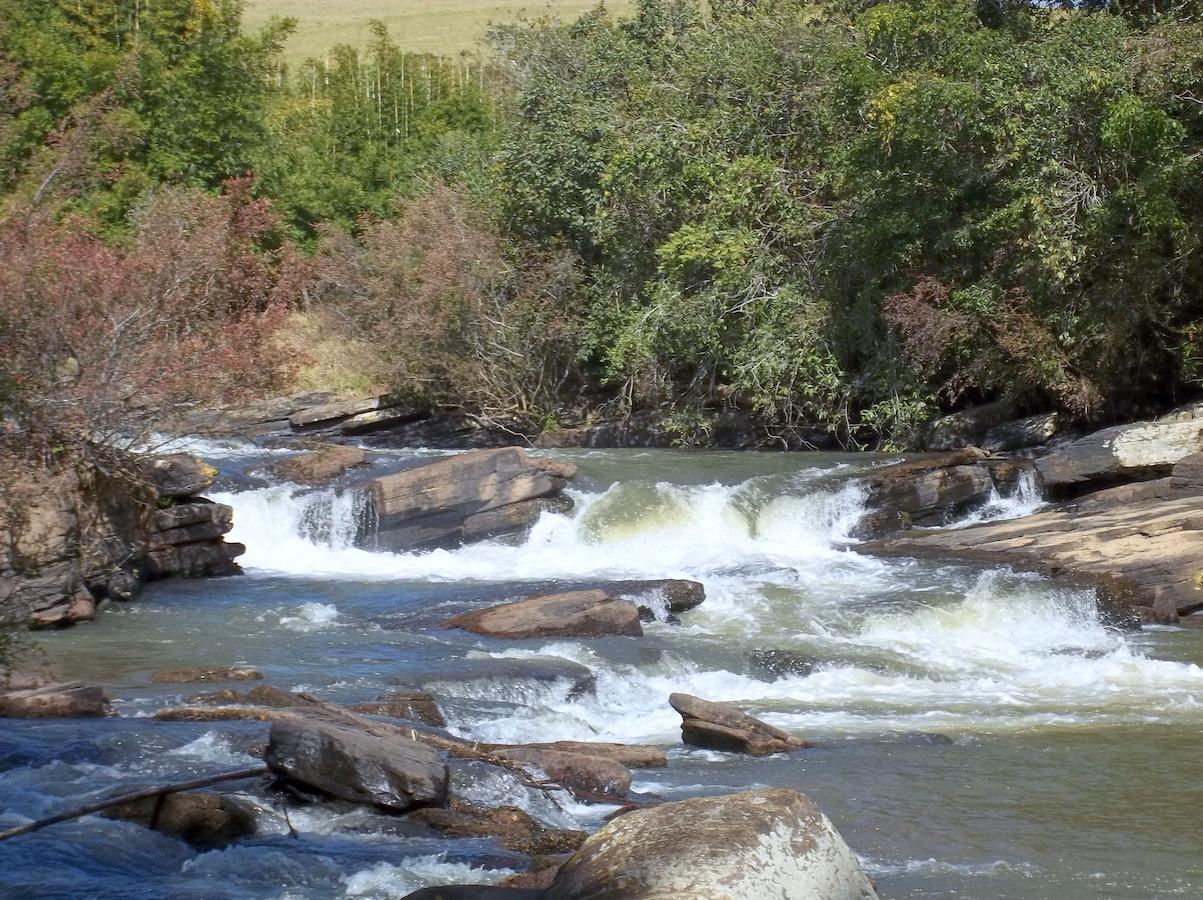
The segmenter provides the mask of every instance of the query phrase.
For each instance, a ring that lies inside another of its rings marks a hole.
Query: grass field
[[[298,28],[286,47],[286,55],[290,62],[321,56],[330,48],[341,42],[363,47],[371,36],[367,25],[373,18],[385,22],[394,41],[406,49],[451,55],[466,51],[474,54],[490,24],[512,21],[523,15],[533,18],[548,15],[568,19],[595,5],[596,0],[533,0],[395,0],[247,0],[244,22],[250,30],[262,25],[274,16],[290,16],[298,19]],[[606,4],[616,15],[630,10],[630,0],[616,0]]]

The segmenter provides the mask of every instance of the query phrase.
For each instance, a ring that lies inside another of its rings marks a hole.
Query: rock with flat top
[[[1174,465],[1189,456],[1203,451],[1203,404],[1195,404],[1177,410],[1154,420],[1115,426],[1098,431],[1057,447],[1035,462],[1044,485],[1066,490],[1085,482],[1109,482],[1158,478],[1170,475]]]
[[[446,721],[434,698],[429,692],[392,692],[382,696],[372,702],[353,705],[349,708],[357,713],[418,721],[440,727],[446,725]]]
[[[367,452],[361,448],[337,445],[330,445],[276,462],[269,468],[274,475],[284,480],[305,485],[318,485],[338,478],[345,474],[349,469],[368,465]]]
[[[346,800],[403,812],[416,807],[446,804],[449,771],[435,750],[395,733],[375,734],[347,724],[303,717],[273,720],[265,757],[266,764],[278,774],[324,793]]]
[[[507,526],[503,509],[559,494],[577,470],[574,465],[529,456],[521,447],[508,447],[456,455],[372,480],[370,490],[378,526],[372,540],[380,549],[403,550],[453,544],[468,537],[496,533]],[[521,527],[528,523],[532,507],[523,505],[517,518]]]
[[[458,628],[488,637],[510,639],[557,637],[584,637],[615,634],[641,637],[642,631],[638,609],[630,601],[613,599],[601,591],[574,591],[533,597],[459,615],[448,621],[445,627]]]
[[[156,683],[193,683],[262,680],[262,673],[252,668],[235,666],[225,667],[195,667],[157,670],[151,675],[151,680]]]
[[[656,747],[602,742],[576,741],[565,740],[545,743],[510,744],[498,744],[488,745],[488,750],[504,750],[521,749],[548,750],[602,757],[612,760],[628,768],[659,768],[667,765],[667,757],[663,750]]]
[[[669,702],[682,717],[682,738],[685,744],[728,752],[741,752],[756,756],[792,751],[808,747],[808,743],[782,730],[761,721],[727,704],[711,702],[683,693],[670,694]]]
[[[109,699],[101,687],[75,682],[42,684],[35,687],[0,690],[0,717],[27,718],[72,717],[98,717],[107,715],[109,711]]]
[[[544,900],[730,900],[873,900],[877,895],[854,854],[831,823],[808,797],[790,789],[766,788],[723,796],[685,800],[622,814],[589,838],[559,869]]]

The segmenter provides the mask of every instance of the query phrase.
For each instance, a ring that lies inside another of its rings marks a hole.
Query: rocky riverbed
[[[1179,863],[1199,850],[1191,823],[1198,800],[1178,774],[1189,769],[1203,680],[1187,582],[1136,579],[1148,542],[1186,571],[1195,558],[1188,531],[1194,486],[1190,416],[1175,416],[1173,449],[1100,463],[1099,441],[1004,456],[969,448],[894,461],[862,455],[754,455],[660,451],[560,451],[549,457],[511,449],[464,455],[347,446],[276,449],[230,442],[192,446],[220,470],[206,497],[233,512],[229,541],[246,545],[244,578],[150,583],[139,603],[110,603],[92,623],[40,638],[57,672],[86,685],[14,684],[7,714],[91,714],[93,718],[9,719],[0,741],[0,829],[123,788],[267,763],[273,776],[179,795],[155,813],[135,806],[0,843],[1,885],[15,896],[125,895],[136,885],[156,897],[210,891],[217,877],[229,897],[399,897],[425,885],[502,883],[551,897],[604,893],[614,872],[643,872],[635,897],[666,890],[707,897],[706,879],[748,878],[748,855],[765,861],[742,896],[779,883],[812,884],[802,896],[870,896],[863,868],[885,896],[1140,896],[1196,890],[1203,874]],[[1096,581],[1046,579],[1023,569],[1123,579],[1122,608],[1164,624],[1136,633],[1096,604]],[[724,824],[760,818],[773,841],[739,843]],[[1125,784],[1140,784],[1137,823],[1114,803]],[[1071,541],[1120,543],[1058,562]],[[49,861],[69,851],[79,863],[49,877]],[[799,863],[817,845],[828,869]],[[1093,463],[1061,464],[1090,446]]]

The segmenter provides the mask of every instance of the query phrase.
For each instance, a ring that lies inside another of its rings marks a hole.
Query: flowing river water
[[[846,535],[861,506],[855,471],[879,461],[863,456],[662,451],[575,451],[556,454],[580,464],[571,514],[546,513],[527,536],[423,553],[373,553],[352,546],[364,515],[351,492],[307,490],[254,477],[267,452],[213,443],[200,448],[225,473],[218,499],[235,507],[234,539],[248,544],[245,578],[154,583],[137,602],[110,607],[94,624],[40,637],[41,647],[65,674],[106,685],[123,717],[93,721],[5,721],[0,727],[0,824],[15,824],[127,785],[144,785],[254,764],[266,733],[264,723],[156,723],[152,712],[199,688],[151,684],[150,672],[168,666],[246,664],[260,669],[269,683],[354,703],[389,690],[426,688],[438,697],[453,732],[485,741],[599,740],[659,744],[670,753],[667,769],[636,770],[634,789],[676,799],[764,785],[795,787],[816,799],[861,858],[885,898],[1135,898],[1203,896],[1203,635],[1169,628],[1122,635],[1100,625],[1090,597],[1027,574],[927,561],[881,560],[858,553]],[[17,898],[395,898],[426,884],[497,881],[523,861],[481,840],[418,837],[371,812],[315,806],[285,811],[273,800],[262,809],[258,836],[204,853],[134,825],[90,817],[0,844],[0,896]],[[700,579],[708,598],[679,624],[651,623],[644,636],[503,642],[436,627],[457,612],[535,592],[609,580],[668,577]],[[816,743],[812,750],[761,759],[684,748],[667,697],[673,690],[730,702]],[[534,792],[500,776],[467,770],[455,775],[456,790],[479,803],[516,803],[559,827],[596,827],[608,810]],[[810,673],[781,674],[762,668],[755,651],[786,650],[814,663]],[[993,502],[975,518],[1022,514],[1040,502],[1029,491]],[[420,453],[394,452],[384,465],[409,465]]]

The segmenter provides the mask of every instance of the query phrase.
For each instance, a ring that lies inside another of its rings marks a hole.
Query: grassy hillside
[[[569,18],[594,5],[594,0],[535,0],[528,2],[521,0],[248,0],[244,20],[248,28],[258,27],[274,16],[292,16],[299,20],[298,28],[287,48],[287,56],[294,61],[313,56],[319,57],[332,46],[341,43],[363,45],[369,38],[368,22],[376,18],[386,23],[394,40],[403,48],[445,54],[475,51],[490,24],[511,21],[522,15],[533,18],[545,15]],[[613,0],[607,4],[614,12],[625,12],[631,6],[627,0]]]

